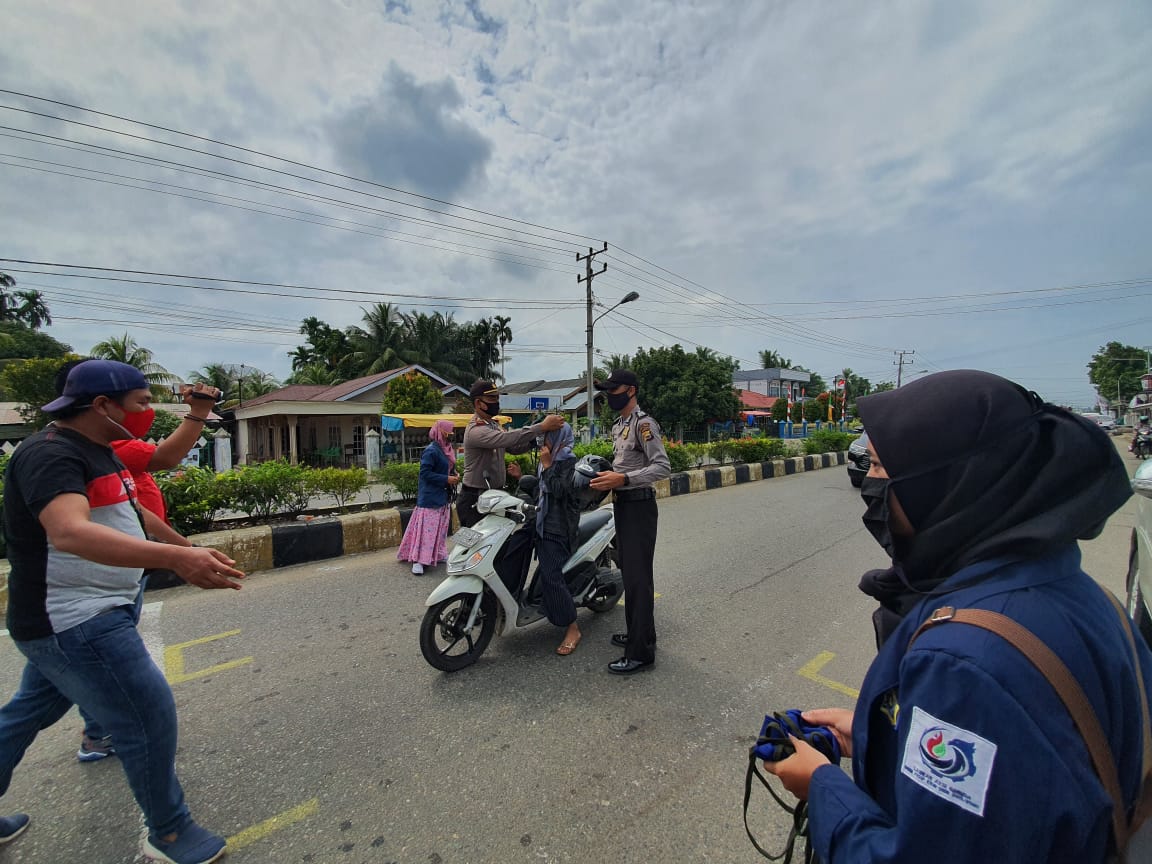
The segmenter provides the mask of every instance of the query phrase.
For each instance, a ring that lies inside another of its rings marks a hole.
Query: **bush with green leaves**
[[[832,429],[822,429],[803,439],[804,452],[811,455],[827,452],[836,452],[848,449],[851,442],[858,436]]]
[[[689,448],[699,446],[700,445],[667,443],[665,447],[669,460],[672,472],[676,473],[686,471],[695,466]]]
[[[186,535],[204,532],[210,530],[218,512],[234,507],[232,478],[216,474],[212,469],[192,467],[169,472],[158,472],[153,475],[163,495],[169,520],[177,531]]]
[[[330,496],[341,510],[346,510],[349,501],[364,490],[368,484],[368,475],[366,470],[361,468],[328,468],[309,470],[308,481],[311,491],[316,494]]]
[[[578,459],[579,458],[589,454],[596,455],[611,461],[614,456],[614,450],[612,441],[607,439],[596,439],[590,442],[577,443],[572,450]]]
[[[380,483],[392,486],[405,502],[414,502],[417,498],[419,487],[419,463],[387,462],[377,470],[375,476]]]
[[[233,507],[254,519],[265,519],[275,514],[296,515],[308,507],[310,493],[307,467],[292,464],[284,460],[274,460],[247,466],[242,466],[227,473],[233,476],[224,482],[232,484]]]

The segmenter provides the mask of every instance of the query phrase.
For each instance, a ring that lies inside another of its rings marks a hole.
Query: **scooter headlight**
[[[487,545],[474,550],[469,553],[467,557],[461,560],[449,563],[447,570],[448,574],[454,574],[466,572],[474,568],[482,562],[488,555],[492,549],[492,545]]]

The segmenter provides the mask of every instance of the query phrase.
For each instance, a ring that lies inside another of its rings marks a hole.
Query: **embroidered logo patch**
[[[639,434],[642,441],[647,442],[651,441],[653,437],[653,433],[649,424],[646,423],[639,426]]]
[[[629,435],[630,427],[624,426],[621,431],[620,436],[621,440],[626,440]]]
[[[969,812],[983,817],[986,796],[997,748],[995,744],[971,732],[937,719],[918,707],[913,707],[911,724],[905,746],[901,768],[902,774],[931,793]]]

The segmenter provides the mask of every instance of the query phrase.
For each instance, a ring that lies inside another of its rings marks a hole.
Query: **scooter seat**
[[[598,509],[580,516],[578,531],[577,547],[581,545],[591,538],[595,533],[612,519],[612,512],[605,509]]]

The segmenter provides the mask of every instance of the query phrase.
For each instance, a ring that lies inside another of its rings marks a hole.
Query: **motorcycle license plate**
[[[484,535],[470,528],[460,528],[451,538],[454,544],[467,548],[471,547],[483,539]]]

